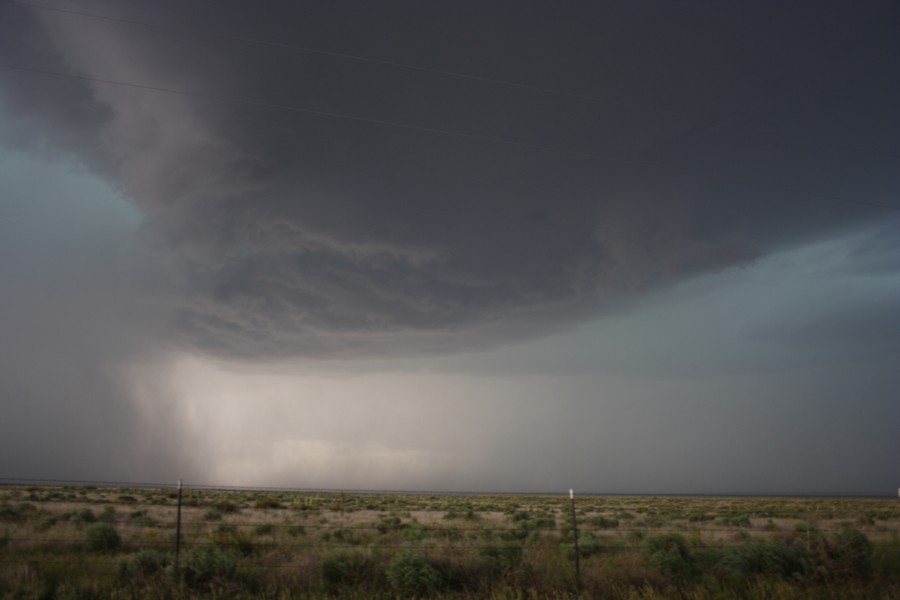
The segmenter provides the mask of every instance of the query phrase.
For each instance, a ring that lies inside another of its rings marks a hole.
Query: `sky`
[[[890,1],[795,3],[667,2],[287,2],[96,0],[1,1],[0,12],[0,477],[346,489],[623,494],[802,494],[893,495],[900,483],[900,115],[899,5]]]

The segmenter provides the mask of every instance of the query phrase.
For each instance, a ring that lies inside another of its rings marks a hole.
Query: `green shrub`
[[[886,578],[889,577],[895,577],[900,571],[900,542],[895,533],[894,538],[891,542],[879,544],[874,550],[872,558],[873,573],[878,577]]]
[[[116,512],[114,506],[105,506],[102,511],[99,518],[100,521],[108,523],[114,523],[116,520]]]
[[[662,534],[664,535],[646,537],[642,543],[646,554],[648,563],[657,569],[664,575],[676,581],[683,581],[693,578],[696,574],[696,566],[684,537],[679,534]]]
[[[580,556],[585,558],[599,554],[604,550],[608,543],[603,539],[596,536],[589,531],[579,531],[578,538],[578,551]],[[574,553],[574,544],[573,551]]]
[[[757,540],[726,547],[722,550],[721,558],[716,567],[722,577],[735,581],[744,582],[757,575],[762,575],[783,578],[791,578],[804,573],[807,569],[808,562],[806,552],[800,547],[788,544],[782,541]]]
[[[17,513],[25,518],[32,518],[37,517],[40,513],[39,509],[35,505],[28,502],[22,502],[17,506],[16,511]]]
[[[6,505],[2,505],[4,506],[0,506],[0,521],[14,521],[23,520],[23,518],[15,508]]]
[[[459,511],[451,509],[442,517],[446,520],[453,520],[457,519],[471,521],[475,521],[479,519],[479,516],[472,509],[468,509],[463,511]]]
[[[484,560],[487,571],[493,575],[497,575],[515,569],[521,564],[523,555],[522,546],[518,544],[509,543],[500,545],[490,545],[486,546],[481,549],[481,555]]]
[[[274,529],[274,525],[265,523],[266,524],[261,524],[257,525],[254,529],[254,534],[258,536],[269,535],[273,533]]]
[[[414,522],[402,528],[404,538],[410,541],[423,541],[429,534],[429,529],[418,522]]]
[[[604,516],[598,516],[590,519],[589,524],[595,527],[603,529],[610,529],[619,527],[619,522],[616,518],[612,518]]]
[[[222,521],[222,514],[218,510],[210,508],[206,510],[203,515],[203,519],[207,521]]]
[[[253,553],[254,547],[252,539],[245,533],[237,529],[237,527],[231,524],[219,523],[211,533],[212,541],[217,545],[225,547],[235,548],[241,555],[248,556]]]
[[[536,529],[556,529],[556,519],[551,516],[542,516],[537,518],[533,522],[533,524]]]
[[[149,576],[163,569],[170,564],[169,558],[161,552],[151,549],[144,549],[136,553],[120,559],[118,565],[118,575],[123,578],[132,578],[144,576]]]
[[[234,513],[238,511],[238,506],[232,502],[224,501],[216,504],[215,507],[220,513]]]
[[[435,595],[443,585],[443,578],[440,572],[436,569],[422,555],[411,553],[404,553],[395,557],[390,563],[385,574],[392,589],[399,595],[405,597],[427,597]]]
[[[520,521],[518,527],[510,529],[506,529],[500,532],[499,536],[501,539],[510,541],[517,540],[524,540],[528,538],[533,528],[529,521]]]
[[[121,543],[121,539],[116,529],[112,524],[106,523],[100,523],[89,526],[85,531],[85,543],[88,550],[97,552],[110,551],[119,547]]]
[[[636,526],[637,525],[641,527],[654,528],[663,528],[666,524],[666,520],[658,516],[650,515],[636,522]]]
[[[848,526],[835,535],[828,545],[828,569],[830,574],[838,578],[851,578],[855,577],[868,578],[872,572],[873,545],[866,535],[854,528]]]
[[[371,581],[375,572],[373,562],[367,554],[359,551],[342,550],[327,554],[322,560],[322,572],[325,583],[331,587],[359,585]]]
[[[291,525],[286,528],[286,533],[292,537],[297,537],[305,534],[305,527],[301,525]]]
[[[388,531],[402,529],[404,525],[399,517],[394,516],[382,519],[376,526],[377,531],[382,534],[386,534]]]
[[[739,515],[725,518],[724,521],[727,525],[735,527],[751,527],[752,523],[748,515]]]
[[[282,504],[273,498],[262,498],[255,501],[255,508],[260,509],[279,509],[283,508]]]
[[[711,521],[715,519],[715,516],[702,512],[692,512],[687,515],[687,520],[691,522]]]
[[[219,547],[214,544],[203,544],[195,549],[189,554],[184,567],[184,579],[186,584],[191,587],[205,587],[216,580],[229,579],[234,577],[237,567],[237,557],[233,552]]]
[[[74,523],[92,523],[97,520],[95,514],[89,509],[85,508],[76,512],[70,516],[70,520]]]

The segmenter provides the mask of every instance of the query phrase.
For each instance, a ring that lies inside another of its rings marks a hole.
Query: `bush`
[[[394,591],[401,596],[408,597],[429,597],[435,595],[444,583],[440,572],[431,565],[423,556],[412,553],[405,553],[397,556],[391,561],[386,572],[387,579]]]
[[[807,563],[807,555],[802,548],[779,541],[760,540],[747,542],[727,547],[722,550],[722,555],[717,565],[717,569],[722,576],[730,580],[743,582],[756,575],[763,575],[784,578],[790,578],[805,572]]]
[[[696,574],[696,566],[684,537],[679,534],[666,534],[644,538],[643,545],[649,564],[657,569],[664,575],[676,581],[683,581],[693,578]]]
[[[544,516],[536,518],[533,522],[535,529],[552,529],[556,528],[556,521],[554,517],[550,516]]]
[[[486,564],[487,570],[493,575],[498,575],[512,570],[518,567],[522,561],[523,553],[521,545],[508,543],[501,545],[489,545],[482,548],[481,554]]]
[[[185,583],[192,587],[201,587],[206,586],[217,579],[232,579],[237,569],[237,558],[235,554],[227,550],[220,548],[214,544],[205,544],[198,547],[189,554],[184,570]]]
[[[305,534],[305,527],[302,525],[291,525],[286,528],[286,533],[292,537],[297,537]]]
[[[382,534],[386,534],[388,531],[402,529],[404,525],[399,517],[393,516],[395,517],[388,517],[381,520],[376,526],[377,531]]]
[[[337,551],[327,554],[324,558],[322,564],[322,571],[325,582],[330,586],[352,586],[361,584],[371,580],[375,571],[372,561],[368,555],[358,551]]]
[[[85,508],[78,511],[70,516],[70,521],[76,523],[92,523],[97,520],[95,514],[89,509]]]
[[[464,511],[459,511],[451,509],[444,515],[443,519],[448,520],[461,520],[474,521],[479,520],[479,516],[471,509],[467,509]]]
[[[132,578],[144,576],[149,576],[163,569],[170,564],[169,558],[165,555],[155,550],[149,549],[144,549],[139,552],[123,558],[118,562],[118,573],[120,578]]]
[[[17,507],[17,512],[22,516],[26,518],[34,518],[38,516],[40,512],[35,505],[28,502],[21,502]]]
[[[23,520],[23,517],[12,507],[5,505],[0,506],[0,521],[12,521]]]
[[[231,547],[236,548],[240,554],[247,556],[253,553],[254,548],[252,539],[248,535],[243,532],[238,530],[237,527],[231,524],[219,523],[211,533],[210,537],[214,543],[220,546]]]
[[[578,538],[578,551],[580,556],[585,558],[602,553],[610,541],[599,538],[589,531],[579,531]],[[573,546],[573,559],[574,557],[574,544]]]
[[[97,552],[110,551],[119,547],[121,543],[120,537],[115,527],[108,523],[101,523],[92,525],[85,530],[85,542],[88,549]]]
[[[260,509],[281,509],[283,508],[282,504],[273,498],[262,498],[255,501],[255,508]]]
[[[724,520],[727,525],[735,527],[751,527],[752,523],[748,515],[739,515],[725,518]]]
[[[869,577],[872,572],[873,545],[866,535],[852,527],[846,527],[835,535],[828,548],[828,568],[831,574],[838,578]]]
[[[274,530],[274,525],[270,524],[258,524],[254,529],[254,534],[258,536],[271,535]]]
[[[588,523],[595,527],[603,529],[610,529],[619,527],[619,522],[616,518],[612,518],[604,516],[598,516],[590,519]]]
[[[895,534],[893,542],[879,544],[873,553],[872,560],[873,572],[876,577],[888,578],[900,573],[900,541]]]
[[[202,516],[205,521],[222,521],[222,514],[218,510],[214,509],[207,509]]]
[[[715,515],[710,515],[706,513],[700,512],[692,512],[687,515],[687,520],[691,522],[695,522],[710,521],[715,519]]]
[[[875,526],[875,518],[871,513],[867,513],[858,517],[857,521],[857,525],[866,527],[867,526]]]

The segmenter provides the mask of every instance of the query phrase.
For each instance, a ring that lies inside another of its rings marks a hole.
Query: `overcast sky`
[[[0,14],[0,477],[155,481],[355,489],[622,493],[893,494],[900,483],[900,202],[900,5],[892,1],[794,3],[774,2],[289,2],[89,0],[2,1]]]

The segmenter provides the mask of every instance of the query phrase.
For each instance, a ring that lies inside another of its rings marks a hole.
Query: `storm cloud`
[[[889,470],[891,396],[900,384],[889,365],[897,358],[900,183],[899,7],[895,2],[733,5],[705,2],[506,3],[336,2],[279,3],[103,1],[0,1],[0,142],[4,156],[2,325],[3,387],[13,418],[5,420],[6,449],[29,448],[26,459],[4,467],[17,473],[184,475],[209,480],[289,484],[297,471],[317,485],[529,489],[606,481],[617,491],[878,491]],[[829,443],[839,423],[854,423],[851,440],[878,439],[865,456],[873,468],[842,485],[829,478],[829,464],[854,469]],[[770,467],[794,449],[784,415],[798,419],[811,410],[823,421],[799,436],[817,456],[775,474]],[[93,440],[75,464],[49,464],[85,438]],[[766,427],[772,445],[753,459],[740,455]],[[590,457],[615,447],[630,457],[599,468]],[[730,436],[742,442],[717,463],[707,452]],[[49,426],[60,441],[40,450],[30,439]],[[707,476],[679,472],[674,457],[705,466]],[[854,421],[853,401],[871,408],[872,419]],[[481,456],[493,456],[490,469],[467,474]],[[695,432],[693,446],[665,424]],[[543,466],[537,481],[518,463]],[[541,440],[566,441],[554,452]],[[524,440],[523,429],[547,434]],[[659,448],[680,448],[665,459]]]
[[[277,6],[250,12],[224,2],[213,7],[131,2],[105,12],[89,3],[80,8],[144,25],[4,3],[4,56],[15,65],[74,76],[4,71],[3,100],[8,124],[22,144],[47,143],[73,152],[142,211],[144,240],[166,256],[181,295],[173,330],[190,346],[231,358],[452,351],[545,332],[672,283],[750,261],[770,252],[886,213],[865,203],[888,204],[898,184],[894,111],[897,90],[883,80],[898,56],[887,3],[863,11],[835,4],[810,15],[798,8],[652,7],[575,7],[542,21],[539,5],[470,14],[466,8]],[[428,66],[577,92],[587,99],[275,46],[292,43],[416,65],[425,39],[439,55]],[[332,30],[352,22],[352,27],[327,43],[313,29]],[[391,13],[390,40],[375,24]],[[538,59],[552,42],[554,60]],[[440,39],[428,37],[440,23]]]

